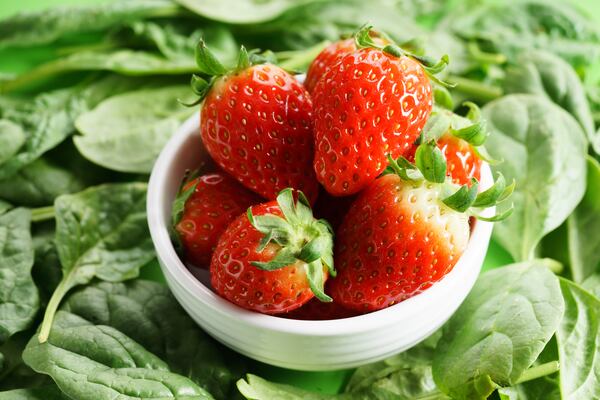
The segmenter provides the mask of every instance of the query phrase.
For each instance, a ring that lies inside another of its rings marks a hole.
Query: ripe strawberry
[[[322,301],[332,301],[324,292],[324,283],[329,275],[336,275],[333,266],[333,242],[331,229],[326,222],[314,219],[307,199],[299,192],[298,199],[295,203],[290,188],[279,193],[277,200],[251,207],[246,214],[239,217],[226,229],[219,241],[211,261],[211,278],[212,286],[218,294],[241,307],[268,314],[284,313],[298,308],[315,296]]]
[[[503,200],[511,193],[512,186],[507,188],[501,175],[491,188],[477,195],[478,184],[475,180],[471,187],[461,186],[451,197],[445,194],[457,186],[446,181],[444,157],[432,141],[421,145],[417,151],[416,160],[417,169],[403,162],[403,168],[393,161],[392,166],[397,173],[384,175],[369,186],[352,205],[337,234],[335,253],[338,275],[330,284],[333,299],[346,307],[359,311],[371,311],[380,309],[404,300],[421,292],[450,272],[466,248],[470,235],[469,214],[465,212],[470,206],[484,208]],[[507,214],[498,216],[491,219],[506,218]]]
[[[441,150],[447,161],[447,175],[452,178],[453,182],[458,185],[469,185],[473,178],[479,180],[480,176],[482,161],[469,143],[464,140],[447,133],[437,141],[437,145]],[[418,146],[415,144],[406,156],[409,161],[414,161],[414,154]]]
[[[184,203],[182,212],[179,221],[175,221],[175,229],[179,235],[185,258],[188,262],[196,266],[208,268],[212,254],[222,233],[229,224],[249,207],[260,202],[260,198],[255,194],[224,173],[219,172],[202,175],[184,184],[181,194],[184,198],[180,200]]]
[[[218,165],[244,185],[267,199],[274,199],[282,189],[289,187],[304,191],[311,201],[315,201],[319,185],[312,170],[313,144],[312,104],[308,92],[294,77],[279,67],[271,64],[252,64],[246,51],[242,48],[238,65],[235,70],[229,71],[219,63],[201,41],[197,54],[198,64],[203,73],[213,76],[209,82],[198,76],[194,76],[192,86],[203,102],[201,113],[201,136],[206,149]]]
[[[479,119],[479,110],[475,104],[469,102],[465,103],[470,109],[466,119],[447,110],[439,109],[434,109],[430,119],[423,130],[423,136],[427,139],[433,139],[437,141],[437,145],[441,150],[447,162],[447,175],[452,178],[453,182],[459,185],[469,185],[473,178],[480,180],[482,160],[481,152],[485,151],[481,148],[487,136],[483,124]],[[409,161],[414,162],[414,157],[418,144],[414,144],[409,152],[405,156]]]
[[[413,56],[394,45],[379,46],[370,38],[368,29],[357,32],[357,43],[364,47],[342,57],[317,84],[313,92],[315,131],[315,151],[314,166],[318,179],[330,194],[339,196],[357,193],[374,180],[387,167],[386,154],[397,157],[405,154],[417,138],[427,119],[432,107],[432,90],[427,74],[432,68],[423,65]]]
[[[314,60],[309,67],[304,84],[307,90],[312,93],[319,79],[327,72],[338,62],[340,58],[356,50],[355,40],[352,38],[335,42],[326,47]]]

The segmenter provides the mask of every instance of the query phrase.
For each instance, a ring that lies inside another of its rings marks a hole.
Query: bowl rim
[[[452,270],[440,280],[419,294],[387,308],[369,313],[347,318],[331,320],[298,320],[264,314],[244,309],[219,296],[201,282],[193,275],[179,258],[171,241],[166,221],[170,221],[170,216],[164,216],[166,197],[163,191],[170,178],[168,174],[170,164],[191,135],[197,134],[200,142],[199,129],[200,112],[198,111],[188,118],[177,130],[164,147],[154,165],[148,185],[147,202],[147,218],[152,240],[162,267],[168,269],[173,278],[177,280],[182,288],[192,296],[223,316],[257,328],[284,333],[324,337],[339,334],[356,334],[375,330],[403,320],[406,316],[424,309],[424,305],[435,300],[437,293],[445,291],[443,287],[452,284],[451,278],[470,266],[467,261],[471,255],[476,253],[477,246],[488,246],[493,224],[479,219],[471,231],[467,248]],[[487,164],[483,162],[481,170],[481,188],[489,187],[492,182],[491,170]],[[494,207],[490,207],[480,214],[488,217],[494,214]]]

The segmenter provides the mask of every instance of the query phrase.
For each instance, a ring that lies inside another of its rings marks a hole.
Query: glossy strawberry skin
[[[317,83],[313,94],[315,129],[315,153],[314,166],[317,178],[329,193],[338,196],[350,195],[358,192],[374,181],[387,165],[386,154],[396,158],[410,150],[423,127],[432,109],[432,97],[430,83],[421,65],[407,57],[396,58],[376,49],[363,48],[345,56]]]
[[[466,247],[469,234],[468,218],[466,214],[454,212],[436,200],[435,186],[429,183],[416,185],[402,181],[397,175],[385,175],[377,180],[362,193],[352,206],[337,233],[335,260],[338,276],[330,282],[330,293],[335,301],[348,308],[364,312],[381,309],[404,300],[421,292],[450,272]]]
[[[208,268],[212,254],[220,236],[229,224],[249,207],[260,202],[260,197],[244,187],[231,177],[221,172],[203,175],[190,181],[184,186],[184,190],[196,184],[195,190],[185,203],[182,218],[175,228],[179,235],[184,251],[186,261],[198,267]]]
[[[316,200],[318,184],[312,171],[313,141],[312,105],[308,92],[295,78],[280,68],[269,64],[253,66],[239,72],[219,78],[206,97],[201,112],[201,136],[206,149],[217,164],[245,186],[267,199],[274,199],[281,190],[287,187],[302,190],[312,202]]]
[[[326,47],[314,60],[309,67],[304,84],[307,90],[312,93],[318,81],[344,56],[356,50],[355,40],[353,38],[335,42]]]
[[[442,151],[446,159],[447,165],[447,176],[451,177],[454,183],[460,185],[470,185],[472,177],[480,181],[482,160],[478,156],[471,145],[467,142],[450,134],[445,134],[437,141],[437,145]],[[415,144],[406,156],[409,161],[414,162],[414,158],[417,146]]]
[[[256,252],[263,234],[257,231],[250,223],[245,213],[234,220],[222,235],[211,260],[211,282],[214,289],[221,296],[241,307],[267,314],[286,313],[300,307],[314,297],[309,285],[303,265],[299,262],[276,270],[266,271],[253,266],[251,262],[267,262],[273,259],[276,249],[271,243],[261,252]],[[282,214],[276,202],[270,202],[251,207],[254,216],[269,214],[281,216]],[[328,274],[324,271],[325,279]]]

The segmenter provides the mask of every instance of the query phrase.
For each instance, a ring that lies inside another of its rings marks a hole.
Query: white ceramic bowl
[[[208,156],[201,142],[199,131],[199,113],[195,113],[178,130],[163,149],[154,167],[149,183],[147,205],[149,227],[161,267],[168,284],[177,300],[195,321],[218,341],[247,356],[272,365],[299,370],[331,370],[354,367],[383,359],[414,346],[436,330],[452,315],[468,294],[478,276],[486,253],[493,225],[479,220],[475,225],[467,249],[452,271],[440,281],[420,294],[386,309],[352,318],[326,321],[308,321],[287,319],[255,313],[236,306],[211,291],[207,275],[195,277],[178,257],[170,240],[168,231],[171,205],[185,170],[197,167],[203,158]],[[485,164],[482,169],[482,187],[490,186],[492,178],[489,167]],[[493,209],[488,209],[484,215],[493,215]]]

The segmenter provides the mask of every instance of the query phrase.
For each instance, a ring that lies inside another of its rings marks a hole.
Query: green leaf
[[[192,400],[213,399],[210,395],[187,378],[168,371],[167,364],[116,329],[102,325],[95,325],[75,315],[60,310],[47,342],[39,343],[36,335],[31,339],[23,354],[24,361],[36,371],[50,376],[65,395],[82,400],[123,399],[187,399]]]
[[[110,326],[120,331],[166,362],[172,371],[188,377],[220,400],[230,400],[235,392],[235,383],[242,375],[245,362],[240,356],[231,352],[208,336],[188,315],[176,301],[167,287],[157,283],[137,279],[126,283],[116,283],[100,282],[89,285],[69,296],[64,303],[63,309],[93,323]]]
[[[511,199],[515,209],[511,217],[495,225],[494,237],[503,247],[509,251],[515,260],[527,260],[532,258],[535,249],[542,237],[560,225],[574,209],[581,199],[585,190],[585,168],[586,138],[581,128],[571,115],[541,96],[529,95],[509,95],[490,103],[484,107],[483,114],[491,133],[487,142],[488,148],[493,158],[505,160],[491,168],[496,172],[501,172],[508,181],[515,179],[516,187]],[[497,208],[500,213],[510,206],[502,204]]]
[[[92,110],[82,114],[77,118],[75,125],[81,134],[74,137],[75,144],[83,156],[93,162],[106,168],[123,172],[142,173],[149,173],[156,158],[168,140],[184,119],[196,111],[196,109],[183,107],[178,103],[178,99],[183,99],[189,96],[189,87],[181,85],[134,91],[108,98]]]
[[[600,225],[600,163],[588,155],[587,160],[587,188],[584,197],[572,214],[567,218],[567,235],[569,254],[569,261],[573,280],[579,284],[594,274],[600,274],[600,237],[598,234],[598,228]]]
[[[456,192],[442,200],[445,205],[456,211],[460,212],[464,212],[471,207],[476,199],[478,191],[478,183],[476,179],[472,179],[471,186],[467,185],[462,185]]]
[[[422,143],[417,149],[415,155],[415,164],[426,180],[435,183],[443,183],[446,179],[446,160],[441,150],[436,145],[435,141],[429,141],[431,142]]]
[[[26,329],[31,325],[39,307],[39,299],[38,292],[31,277],[31,270],[34,259],[34,253],[30,230],[30,213],[27,209],[17,208],[0,216],[0,344],[4,342],[13,334]]]
[[[560,285],[565,303],[565,311],[564,316],[556,333],[561,372],[560,385],[563,398],[575,400],[586,400],[600,397],[600,360],[597,356],[600,352],[600,300],[572,282],[561,277]]]
[[[325,281],[324,276],[323,265],[319,257],[317,259],[311,262],[306,264],[306,273],[309,285],[316,298],[323,302],[331,302],[334,300],[325,293],[324,289]]]
[[[46,311],[39,338],[43,342],[49,332],[54,314],[65,294],[75,286],[89,283],[94,278],[115,282],[137,277],[140,268],[154,258],[154,249],[149,235],[145,211],[146,185],[141,183],[129,183],[97,186],[73,195],[63,195],[55,201],[56,231],[55,243],[62,266],[63,278],[51,298]]]
[[[10,92],[25,88],[43,79],[48,79],[56,75],[77,71],[110,71],[124,75],[133,76],[168,75],[175,75],[192,73],[197,71],[197,67],[194,62],[193,57],[185,58],[178,57],[173,59],[167,58],[160,54],[143,50],[117,49],[116,50],[94,51],[81,51],[65,57],[50,61],[24,73],[11,80],[0,82],[0,91]]]
[[[240,392],[246,399],[253,400],[271,400],[275,399],[282,400],[360,400],[348,395],[325,395],[311,392],[288,385],[269,382],[255,375],[248,374],[245,381],[243,378],[238,381],[237,386]]]
[[[280,15],[286,11],[297,7],[306,3],[314,2],[316,0],[269,0],[257,2],[241,2],[234,0],[175,0],[180,4],[203,17],[222,22],[237,24],[257,23],[272,19]]]
[[[0,96],[0,117],[20,126],[27,138],[16,154],[5,162],[0,164],[0,179],[5,179],[13,176],[16,172],[65,140],[74,130],[74,122],[77,116],[94,106],[106,97],[120,93],[133,87],[145,84],[140,80],[111,76],[94,82],[86,87],[74,87],[47,92],[38,95],[30,101],[24,102]]]
[[[0,119],[0,165],[1,165],[17,154],[19,150],[26,141],[26,136],[21,126],[12,122],[11,120]]]
[[[513,66],[507,69],[507,73],[504,82],[504,88],[507,93],[525,93],[538,94],[546,97],[567,111],[579,122],[587,136],[590,143],[594,144],[598,142],[590,109],[583,85],[574,69],[566,62],[559,57],[549,52],[537,50],[528,50],[520,55]],[[596,152],[600,152],[600,148],[595,147]]]
[[[440,390],[455,399],[486,399],[497,387],[514,385],[525,371],[532,365],[558,327],[564,308],[558,280],[546,267],[534,261],[509,266],[489,271],[481,275],[468,297],[444,328],[444,333],[437,347],[433,365],[433,376]]]
[[[49,43],[68,34],[103,30],[118,25],[143,18],[175,15],[179,8],[167,0],[129,0],[127,1],[85,6],[55,7],[36,12],[20,13],[0,21],[0,48],[7,47],[24,47]]]
[[[224,75],[228,71],[221,63],[217,58],[208,48],[202,38],[198,43],[195,54],[195,62],[199,69],[199,71],[205,74],[213,76],[217,76]],[[240,53],[244,53],[246,51],[242,46]]]
[[[23,168],[11,177],[0,181],[0,197],[20,206],[37,207],[48,205],[53,203],[55,198],[63,194],[67,194],[77,192],[84,188],[84,182],[71,171],[56,164],[44,158],[39,158]]]

